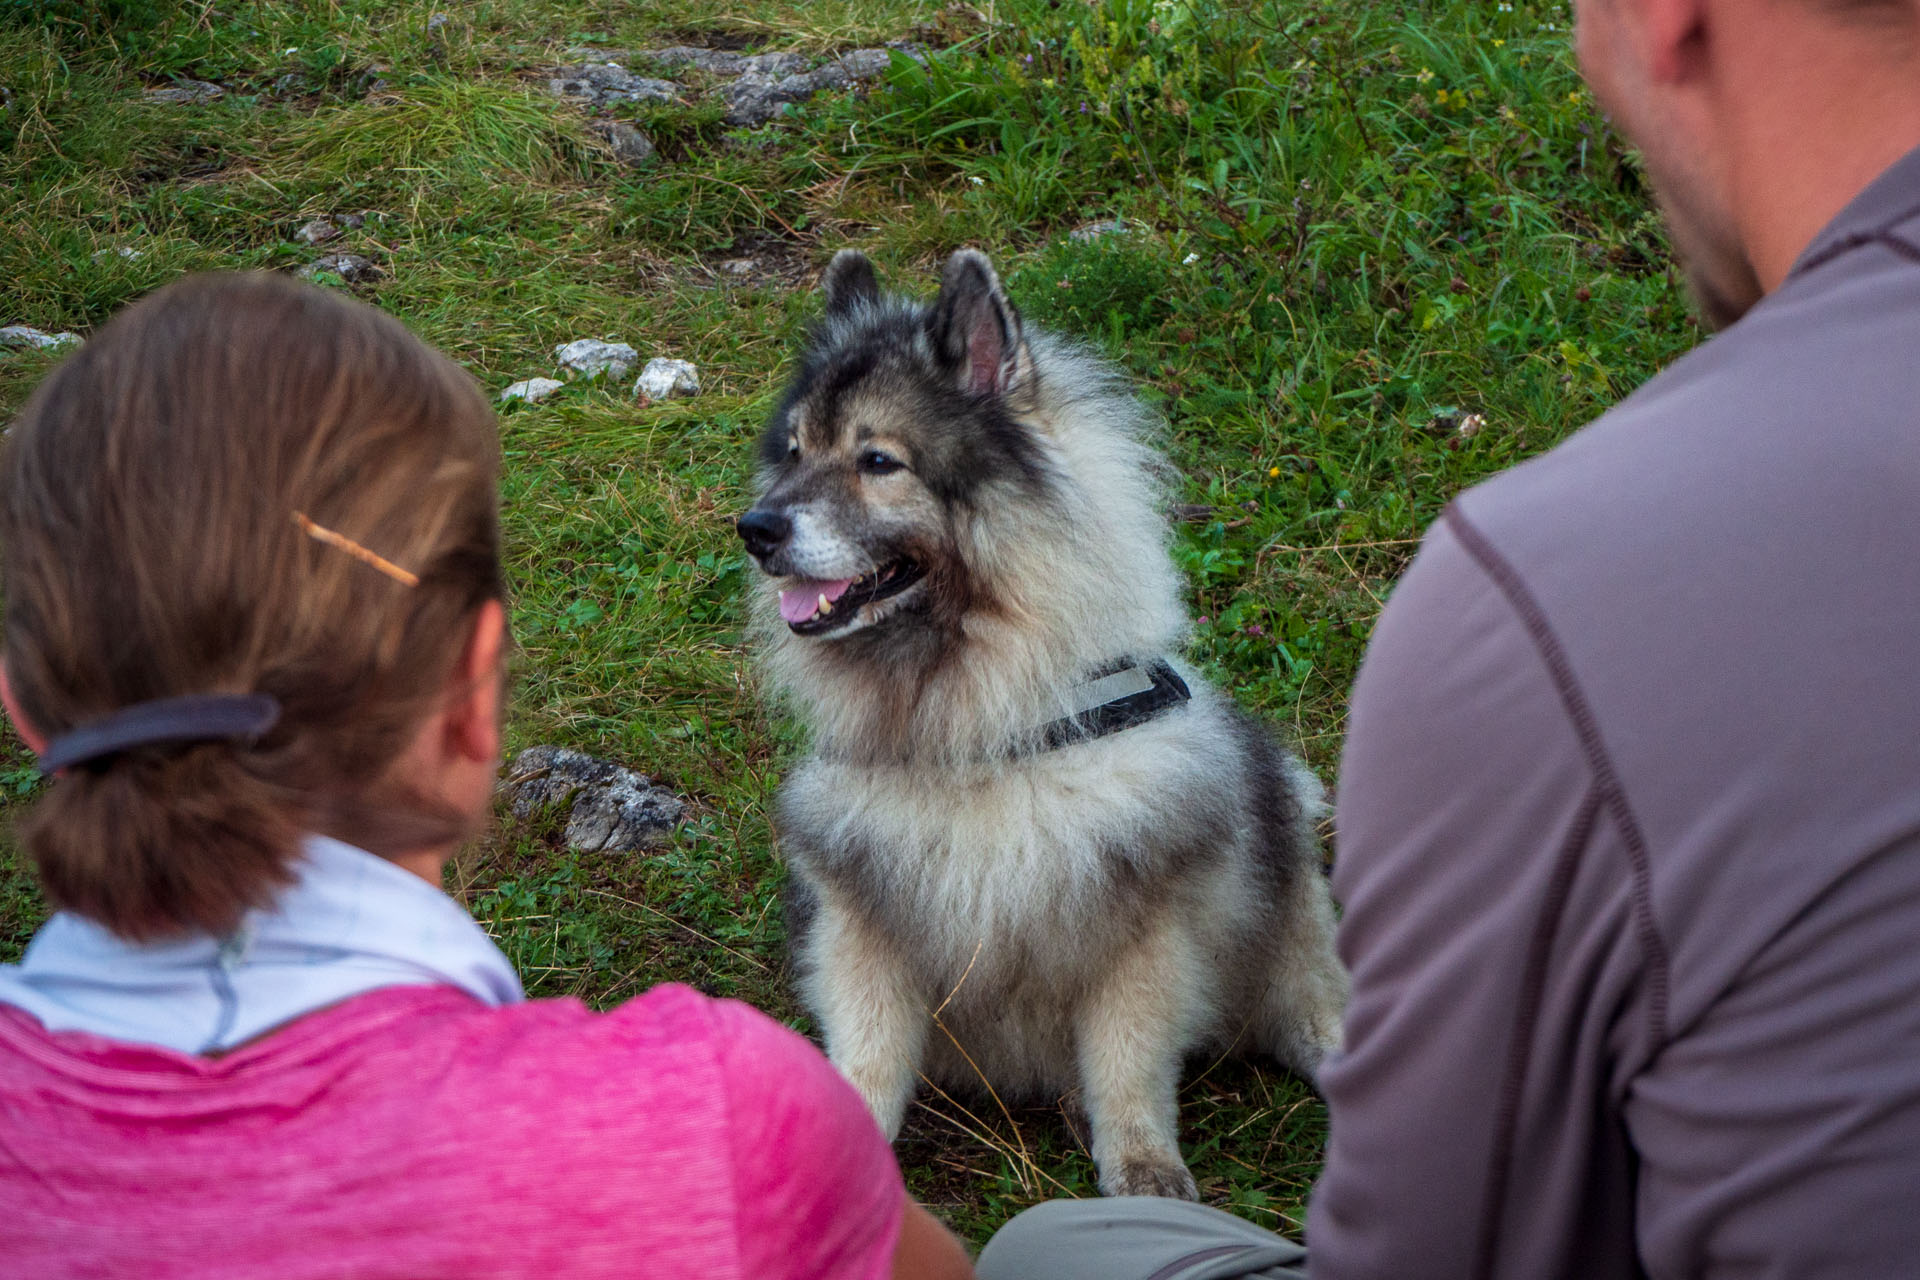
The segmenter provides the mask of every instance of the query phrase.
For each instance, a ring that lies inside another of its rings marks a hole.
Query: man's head
[[[1782,280],[1792,262],[1826,223],[1885,168],[1920,143],[1920,0],[1576,0],[1576,43],[1582,70],[1607,114],[1641,151],[1676,246],[1709,322],[1729,324]]]

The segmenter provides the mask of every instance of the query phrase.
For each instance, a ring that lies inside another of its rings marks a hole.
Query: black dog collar
[[[1100,668],[1075,690],[1083,705],[1080,710],[1045,725],[1040,731],[1041,750],[1052,750],[1112,734],[1149,721],[1162,712],[1190,700],[1191,694],[1186,683],[1164,658],[1156,658],[1144,663],[1128,659]]]

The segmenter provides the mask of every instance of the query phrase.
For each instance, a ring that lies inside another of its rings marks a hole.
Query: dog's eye
[[[902,462],[890,455],[878,449],[868,449],[861,454],[858,461],[859,468],[863,473],[871,475],[886,475],[900,470],[905,466]]]

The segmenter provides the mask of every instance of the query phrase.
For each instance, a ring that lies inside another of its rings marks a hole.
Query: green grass
[[[526,974],[531,991],[609,1004],[665,979],[742,997],[804,1026],[785,981],[769,799],[800,738],[757,704],[740,635],[744,569],[729,528],[746,499],[749,443],[814,299],[806,286],[835,248],[864,247],[897,285],[926,290],[939,259],[962,242],[989,249],[1029,319],[1090,337],[1130,370],[1166,416],[1183,502],[1208,508],[1175,535],[1198,623],[1191,652],[1237,699],[1269,716],[1332,781],[1348,688],[1373,622],[1423,528],[1459,490],[1550,446],[1697,340],[1633,159],[1594,112],[1571,67],[1563,5],[1472,0],[1309,2],[987,0],[976,8],[910,0],[794,0],[728,9],[671,0],[472,3],[429,38],[430,3],[300,0],[209,8],[139,0],[0,0],[0,280],[0,322],[88,330],[137,295],[193,268],[297,266],[313,257],[290,233],[317,213],[366,211],[367,225],[332,246],[372,257],[385,274],[358,291],[461,360],[490,388],[546,372],[553,344],[591,334],[698,361],[709,393],[695,402],[641,407],[620,389],[572,385],[552,402],[503,414],[506,510],[520,652],[513,743],[554,740],[635,763],[691,797],[694,817],[673,847],[649,858],[577,857],[561,849],[558,817],[501,826],[453,870],[455,884]],[[574,46],[621,48],[690,40],[817,53],[903,37],[936,47],[924,67],[903,56],[874,92],[816,99],[764,130],[729,130],[713,103],[622,109],[661,144],[649,169],[620,169],[581,111],[546,97],[540,72]],[[928,1097],[899,1147],[912,1189],[974,1239],[1041,1195],[1092,1191],[1082,1122],[1059,1107],[1015,1112]],[[1267,1224],[1296,1228],[1324,1138],[1323,1110],[1294,1080],[1267,1066],[1219,1063],[1183,1092],[1183,1133],[1205,1196]],[[0,853],[0,955],[15,955],[42,911],[27,875]],[[204,108],[149,105],[140,91],[178,76],[220,81],[230,96]],[[0,416],[16,410],[50,359],[0,356]],[[1066,232],[1094,219],[1126,219],[1135,233],[1080,245]],[[0,780],[12,805],[32,786],[16,743]],[[739,255],[759,263],[745,279],[713,269]],[[1467,412],[1486,424],[1470,437],[1452,427]]]

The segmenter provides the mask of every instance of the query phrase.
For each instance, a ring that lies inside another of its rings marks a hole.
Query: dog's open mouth
[[[863,606],[897,595],[921,579],[925,571],[917,561],[903,557],[862,578],[847,580],[792,579],[779,593],[780,614],[795,634],[821,635],[851,624]]]

